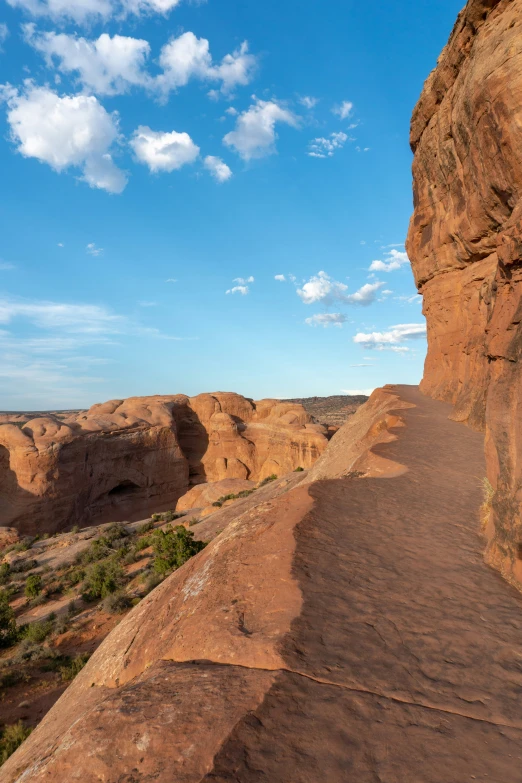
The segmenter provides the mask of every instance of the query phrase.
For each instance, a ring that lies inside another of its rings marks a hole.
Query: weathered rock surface
[[[254,402],[232,393],[215,393],[189,398],[182,395],[113,400],[76,414],[38,417],[26,422],[0,424],[0,525],[15,527],[23,533],[54,532],[75,524],[85,525],[111,521],[140,519],[152,512],[174,508],[178,499],[195,484],[232,479],[256,481],[274,473],[280,476],[299,467],[309,468],[327,447],[326,428],[316,424],[300,405],[268,400]]]
[[[522,373],[521,368],[522,334],[522,156],[522,0],[470,0],[459,17],[448,44],[428,80],[412,119],[411,142],[415,155],[413,170],[415,205],[407,246],[418,287],[424,298],[429,346],[422,391],[455,405],[454,417],[486,432],[487,475],[495,491],[491,521],[487,531],[489,540],[488,557],[509,578],[522,580],[522,523],[521,519],[522,453]]]
[[[332,479],[324,457],[320,480],[310,482],[310,475],[290,475],[285,493],[280,480],[216,514],[229,522],[211,544],[144,599],[110,635],[33,734],[0,770],[0,783],[74,782],[237,783],[333,782],[456,783],[469,779],[519,783],[522,739],[519,657],[522,653],[521,595],[483,565],[475,524],[482,495],[476,478],[484,469],[482,435],[449,419],[450,406],[427,398],[411,387],[379,390],[332,441],[357,442],[387,464],[403,468],[378,478],[356,478],[352,451],[343,472],[338,448],[331,461]]]

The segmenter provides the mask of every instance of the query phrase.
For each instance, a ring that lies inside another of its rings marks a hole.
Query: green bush
[[[294,472],[304,472],[304,468],[302,467],[297,467]]]
[[[177,526],[173,529],[170,525],[164,530],[156,530],[152,536],[152,540],[155,556],[154,565],[154,569],[158,574],[163,575],[174,569],[181,567],[185,562],[200,551],[205,547],[205,542],[194,541],[194,534],[183,526]]]
[[[120,614],[124,612],[132,606],[131,598],[125,592],[115,592],[107,597],[102,604],[103,609],[110,614]]]
[[[154,521],[158,521],[160,519],[160,515],[154,514],[153,513],[151,521],[145,523],[138,528],[136,532],[138,536],[142,535],[154,529]]]
[[[32,729],[25,727],[21,720],[18,723],[6,726],[3,730],[0,737],[0,764],[3,764],[31,733]]]
[[[0,647],[8,647],[15,643],[17,639],[17,630],[14,611],[9,604],[9,595],[4,589],[0,593]]]
[[[75,658],[66,660],[64,664],[59,667],[60,674],[62,680],[67,682],[73,680],[85,665],[89,659],[90,655],[86,653],[75,656]]]
[[[277,480],[278,476],[275,474],[270,474],[272,475],[268,476],[260,482],[259,487],[262,487],[271,482]]]
[[[54,630],[54,618],[42,621],[38,621],[21,626],[19,632],[20,637],[36,644],[42,643]]]
[[[105,598],[112,593],[116,592],[124,583],[125,579],[125,575],[121,565],[114,560],[108,559],[103,562],[94,564],[87,570],[83,587],[82,597],[86,600],[95,600],[101,598]]]
[[[40,575],[36,574],[28,575],[25,585],[25,596],[30,599],[34,599],[41,593],[42,587],[42,579]]]
[[[0,585],[6,585],[10,581],[11,575],[11,569],[9,563],[2,563],[0,566]]]
[[[151,545],[151,539],[150,535],[145,537],[141,538],[135,543],[135,547],[134,547],[136,552],[139,552],[147,548]]]
[[[249,496],[254,493],[254,489],[250,489],[248,490],[244,490],[238,493],[237,498],[244,498]]]

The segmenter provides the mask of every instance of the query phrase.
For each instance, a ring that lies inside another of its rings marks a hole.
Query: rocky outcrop
[[[413,116],[410,139],[415,156],[413,166],[415,211],[411,223],[407,247],[418,287],[423,296],[428,328],[428,352],[422,391],[455,404],[454,417],[486,432],[487,473],[494,492],[491,517],[487,527],[489,560],[500,568],[507,577],[522,582],[522,432],[519,425],[522,402],[522,301],[522,60],[522,0],[470,0],[457,21],[449,41],[427,82]]]
[[[141,519],[152,512],[174,508],[179,498],[194,485],[228,479],[257,481],[274,473],[280,475],[300,467],[309,468],[327,446],[326,429],[315,423],[299,404],[281,404],[276,400],[251,401],[233,393],[215,393],[190,398],[182,395],[113,400],[80,413],[65,415],[56,414],[0,425],[0,525],[16,527],[22,533],[53,532],[78,524],[82,526],[109,521]]]

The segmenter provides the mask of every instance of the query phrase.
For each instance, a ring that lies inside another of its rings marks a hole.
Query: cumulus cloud
[[[347,284],[332,280],[333,279],[322,270],[317,275],[313,276],[301,288],[297,290],[297,294],[305,304],[311,304],[320,302],[326,305],[331,305],[336,301],[363,306],[367,306],[374,302],[378,291],[385,283],[378,282],[371,284],[366,284],[353,294],[346,293],[348,289]]]
[[[104,249],[102,248],[97,247],[95,243],[89,243],[86,247],[86,251],[88,254],[96,257],[101,255],[104,251]]]
[[[232,177],[232,172],[228,165],[219,157],[207,155],[204,160],[204,166],[218,182],[224,182]]]
[[[16,8],[20,8],[35,17],[50,17],[56,20],[71,20],[78,23],[93,22],[102,19],[106,20],[113,16],[123,17],[130,14],[139,15],[149,13],[158,13],[166,15],[179,4],[181,0],[7,0],[9,5]]]
[[[310,96],[304,96],[299,99],[299,103],[309,110],[314,108],[317,104],[319,100],[320,99]]]
[[[36,33],[34,24],[26,24],[24,28],[26,40],[33,48],[43,54],[50,67],[56,62],[58,70],[64,73],[77,73],[79,82],[89,90],[99,94],[111,95],[124,93],[132,86],[145,86],[151,84],[151,79],[143,70],[150,51],[149,43],[145,40],[117,35],[111,36],[104,33],[97,39],[91,41],[79,36],[52,32]]]
[[[317,275],[311,277],[301,288],[297,290],[297,294],[305,304],[312,304],[317,302],[321,302],[325,304],[330,304],[336,301],[345,301],[346,297],[345,292],[349,289],[346,284],[332,280],[324,271],[320,271]]]
[[[398,270],[403,266],[409,263],[409,259],[406,253],[395,249],[393,249],[387,253],[386,252],[387,258],[384,260],[373,260],[369,268],[369,271],[374,272],[390,272]]]
[[[188,133],[153,131],[147,126],[140,126],[134,133],[130,143],[138,160],[147,165],[152,172],[171,172],[195,161],[199,155],[200,149],[192,140]]]
[[[109,114],[94,96],[76,95],[61,97],[47,87],[37,87],[30,81],[26,81],[22,93],[6,84],[0,91],[0,96],[6,101],[8,109],[7,114],[11,140],[17,145],[17,151],[25,157],[31,157],[49,165],[58,173],[74,167],[82,172],[82,179],[92,187],[106,190],[111,193],[121,193],[127,184],[126,175],[114,163],[110,150],[119,137],[118,117],[116,113]]]
[[[346,316],[341,313],[328,313],[324,314],[317,314],[309,318],[305,319],[305,323],[311,326],[321,326],[325,327],[332,326],[342,328],[342,324],[346,322]]]
[[[426,332],[426,323],[414,324],[400,324],[390,327],[388,331],[381,332],[359,333],[354,336],[353,341],[367,349],[382,350],[389,350],[399,353],[404,353],[409,351],[408,347],[401,344],[407,341],[425,338]]]
[[[341,389],[342,393],[352,396],[370,396],[373,392],[375,388],[370,388],[368,389]]]
[[[226,294],[233,294],[238,293],[242,295],[247,295],[249,292],[249,287],[245,285],[238,285],[226,291]]]
[[[239,277],[234,279],[233,282],[237,282],[239,285],[243,285],[253,283],[256,279],[252,276],[247,277],[249,278],[245,278]]]
[[[186,85],[192,79],[222,82],[218,91],[212,91],[211,97],[218,97],[220,93],[224,95],[231,95],[235,87],[249,84],[252,79],[257,66],[257,58],[248,52],[248,42],[244,41],[239,48],[231,54],[227,54],[218,65],[213,63],[208,39],[198,38],[189,31],[169,41],[161,50],[159,62],[164,72],[155,79],[156,86],[166,94],[170,91]]]
[[[286,280],[286,279],[285,275],[281,274],[275,276],[274,279],[281,282],[285,282]]]
[[[334,106],[332,110],[332,113],[340,117],[341,120],[348,118],[351,114],[353,109],[353,103],[349,101],[343,101],[340,105]]]
[[[332,157],[337,150],[342,148],[348,139],[348,135],[343,132],[334,132],[328,137],[318,137],[312,140],[309,145],[308,156],[320,158]]]
[[[275,143],[277,136],[275,130],[276,123],[283,123],[297,128],[299,122],[298,118],[290,111],[274,101],[264,101],[257,98],[255,104],[253,104],[237,118],[235,130],[226,134],[223,140],[224,144],[232,148],[246,161],[256,158],[260,158],[275,153]]]

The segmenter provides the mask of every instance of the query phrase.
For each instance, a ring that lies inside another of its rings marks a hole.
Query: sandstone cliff
[[[15,526],[23,533],[54,532],[75,524],[85,525],[122,519],[137,520],[152,512],[174,507],[178,499],[193,485],[227,479],[260,480],[272,474],[282,475],[299,467],[309,468],[327,446],[326,428],[316,424],[300,405],[268,400],[253,402],[233,393],[215,393],[189,398],[183,395],[113,400],[77,414],[44,416],[24,422],[0,424],[0,526]]]
[[[413,167],[415,212],[411,223],[407,247],[419,291],[423,294],[428,327],[428,353],[422,391],[455,405],[454,417],[478,429],[486,429],[487,474],[494,491],[492,516],[487,528],[489,561],[498,565],[507,577],[522,580],[522,524],[521,520],[522,440],[520,408],[522,404],[521,352],[522,348],[522,155],[522,0],[470,0],[458,19],[448,43],[427,82],[413,116],[410,141],[415,154]]]

